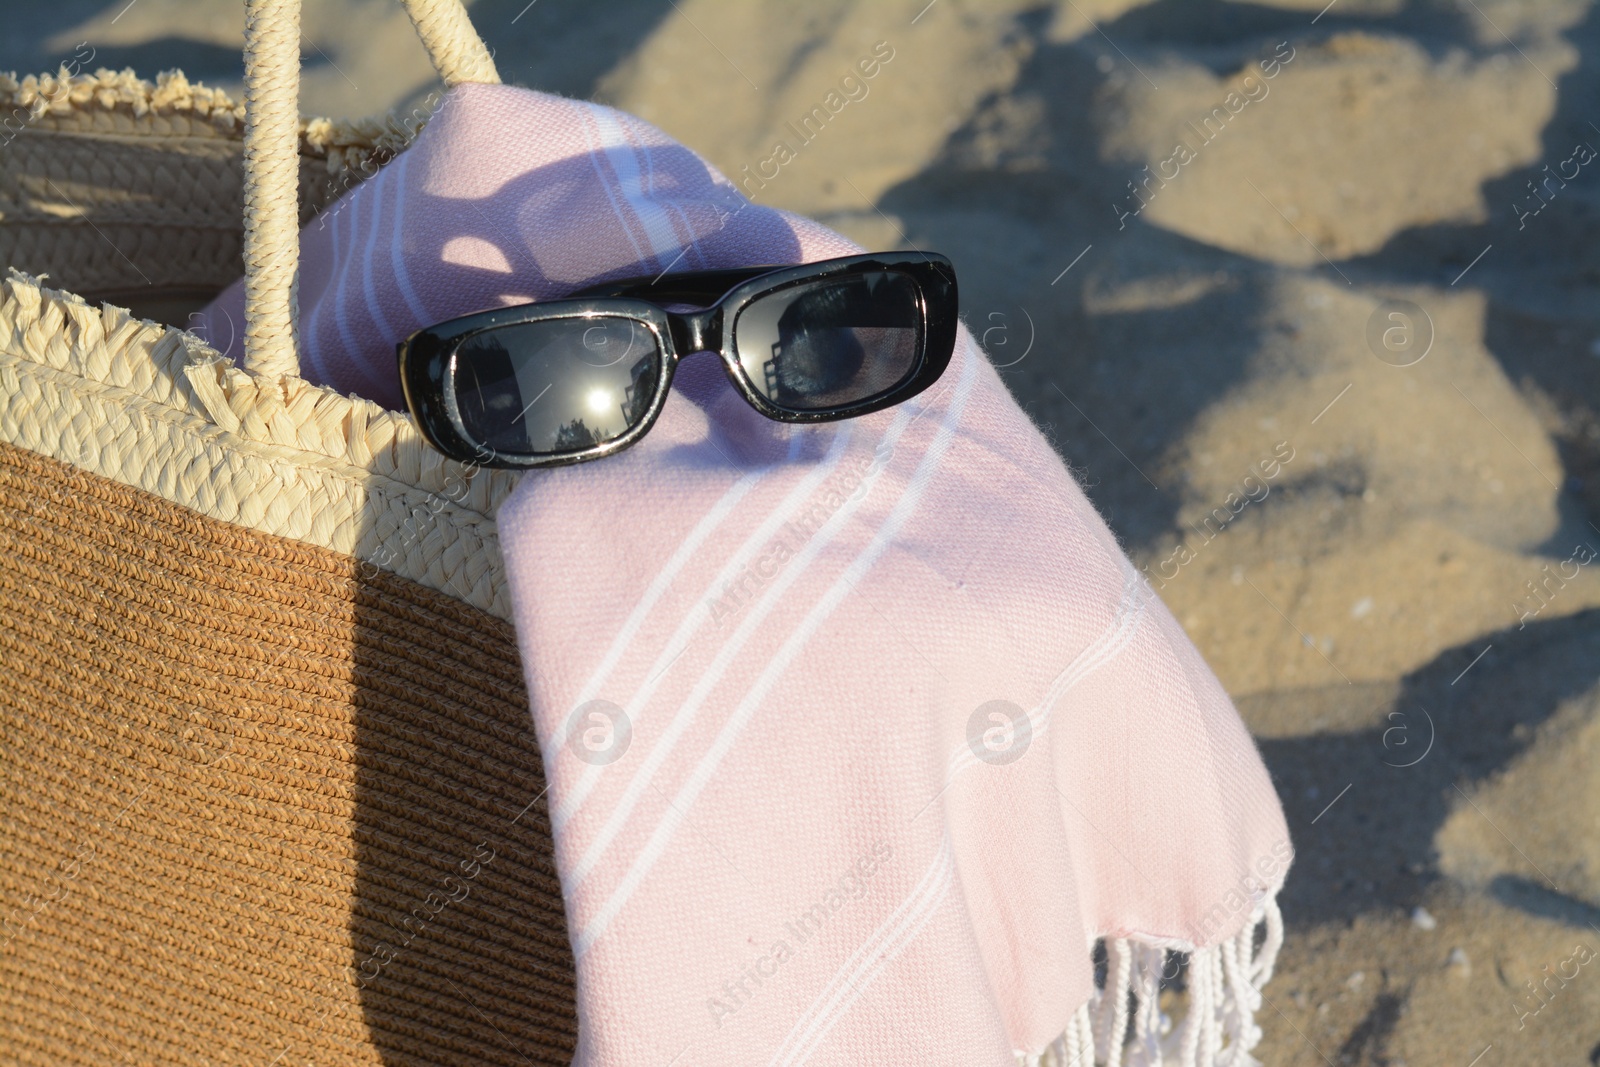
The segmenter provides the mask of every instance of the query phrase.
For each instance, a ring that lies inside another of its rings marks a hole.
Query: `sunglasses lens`
[[[743,309],[734,327],[735,346],[744,369],[755,389],[778,407],[795,411],[823,411],[865,402],[891,392],[914,374],[921,354],[922,316],[918,289],[911,276],[893,271],[874,271],[803,283],[757,298]]]
[[[543,320],[494,328],[469,336],[456,350],[448,383],[468,439],[503,455],[531,456],[573,454],[616,439],[643,419],[656,392],[663,362],[654,334],[644,324],[618,316]]]

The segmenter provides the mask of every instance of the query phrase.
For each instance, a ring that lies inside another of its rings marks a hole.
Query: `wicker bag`
[[[105,71],[0,81],[0,111],[16,116],[0,149],[0,259],[13,268],[0,287],[0,692],[0,1060],[10,1063],[569,1063],[576,1040],[573,967],[542,795],[545,779],[527,708],[494,522],[509,476],[454,466],[426,447],[407,417],[296,377],[293,287],[299,225],[348,183],[404,146],[416,124],[298,120],[298,0],[248,0],[245,106],[169,73],[153,84]],[[247,267],[246,368],[238,369],[192,335],[95,301],[108,298],[177,316],[234,278],[242,251]],[[413,20],[446,83],[498,80],[458,0],[406,0]]]

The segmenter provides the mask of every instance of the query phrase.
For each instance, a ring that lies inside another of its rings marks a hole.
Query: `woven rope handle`
[[[245,54],[244,207],[245,312],[244,365],[248,372],[272,379],[298,374],[297,334],[299,130],[300,0],[246,0]],[[408,14],[443,81],[450,87],[464,82],[499,82],[491,53],[474,30],[460,0],[403,0]]]
[[[438,73],[448,87],[463,83],[499,83],[500,79],[491,54],[473,27],[461,0],[403,0],[406,10]]]

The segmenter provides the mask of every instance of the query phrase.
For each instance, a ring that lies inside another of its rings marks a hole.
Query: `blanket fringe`
[[[1062,1035],[1039,1055],[1018,1055],[1019,1067],[1262,1067],[1251,1052],[1263,1035],[1254,1018],[1262,1003],[1261,987],[1270,979],[1283,939],[1283,921],[1275,901],[1269,897],[1258,904],[1251,921],[1233,938],[1188,954],[1185,1009],[1179,1022],[1160,1010],[1161,979],[1180,954],[1166,948],[1129,939],[1105,939],[1107,965],[1104,985],[1071,1017]],[[1264,927],[1263,942],[1256,948],[1257,929]]]

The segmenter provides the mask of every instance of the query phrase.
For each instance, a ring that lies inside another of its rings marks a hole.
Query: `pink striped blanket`
[[[535,726],[544,754],[559,867],[578,970],[581,1064],[1123,1063],[1251,1064],[1256,1011],[1283,933],[1273,901],[1292,858],[1285,822],[1261,760],[1224,690],[965,329],[945,378],[910,403],[858,420],[803,428],[766,421],[739,399],[712,355],[689,357],[653,433],[618,457],[525,476],[497,515]],[[724,176],[656,128],[610,108],[507,86],[457,87],[413,145],[303,230],[302,359],[309,378],[398,406],[394,342],[417,328],[487,307],[558,297],[600,279],[682,269],[812,261],[860,250],[813,221],[746,201]],[[242,316],[238,285],[209,308],[203,325],[219,345]],[[1182,1009],[1167,1017],[1157,992],[1181,973]]]

